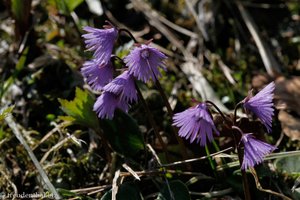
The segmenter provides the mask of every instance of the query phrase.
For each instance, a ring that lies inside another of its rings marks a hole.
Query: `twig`
[[[88,192],[92,190],[106,189],[107,188],[111,187],[111,185],[104,185],[100,186],[97,186],[85,188],[76,189],[70,190],[71,192],[78,193],[83,193]]]
[[[154,13],[153,14],[153,15],[157,15],[157,18],[163,23],[176,31],[191,37],[193,38],[197,38],[198,36],[199,35],[195,33],[176,24],[170,21],[161,15],[157,12],[156,12]]]
[[[185,2],[187,6],[187,7],[191,13],[199,29],[202,34],[203,38],[207,41],[209,40],[207,33],[203,25],[204,24],[201,24],[199,19],[198,18],[196,11],[194,9],[192,4],[190,0],[185,0]]]
[[[118,191],[119,184],[118,181],[120,177],[120,170],[117,170],[115,173],[115,175],[113,179],[112,188],[112,200],[116,200],[116,196]]]
[[[65,138],[59,142],[55,145],[51,147],[51,149],[46,152],[40,161],[41,164],[45,161],[50,154],[52,152],[58,149],[65,143],[70,140],[70,137],[67,137]]]
[[[60,196],[53,185],[50,181],[47,175],[43,169],[41,165],[38,161],[36,157],[23,137],[17,127],[17,125],[10,113],[5,119],[6,122],[11,129],[12,131],[20,142],[24,147],[29,155],[29,156],[37,169],[43,180],[46,185],[51,193],[55,196],[53,197],[58,200],[61,199]]]
[[[224,152],[228,151],[233,149],[233,147],[228,147],[230,148],[227,148],[218,152],[210,154],[210,156],[205,156],[197,158],[190,159],[181,161],[174,162],[172,163],[160,165],[163,167],[167,167],[172,166],[179,165],[183,164],[197,161],[209,158],[210,157],[212,157],[223,153]]]
[[[36,143],[36,147],[35,145],[32,150],[35,150],[38,146],[44,142],[53,134],[57,131],[60,131],[61,128],[64,127],[68,126],[72,124],[72,122],[63,122],[59,124],[58,125],[54,123],[55,128],[54,128],[45,135],[38,143],[37,145]]]
[[[269,193],[274,195],[277,196],[278,196],[285,200],[292,200],[292,199],[282,194],[276,192],[269,189],[266,189],[262,188],[261,184],[260,183],[256,172],[254,168],[250,168],[250,172],[251,172],[255,180],[256,185],[257,189],[263,192]]]
[[[223,196],[230,193],[234,192],[235,191],[231,188],[227,188],[227,189],[217,191],[207,192],[194,192],[190,191],[189,193],[192,195],[196,195],[203,196],[207,198],[211,198],[221,196]]]
[[[161,162],[159,158],[154,150],[150,144],[147,144],[148,149],[149,149],[157,161],[160,167],[161,166],[162,166]],[[168,179],[164,176],[165,181],[170,195],[171,200],[175,200],[173,193],[170,187]],[[164,167],[162,167],[162,172],[165,173],[166,171]]]
[[[251,16],[246,9],[245,9],[243,4],[238,0],[235,1],[242,17],[257,46],[258,49],[261,56],[261,58],[264,64],[268,74],[273,77],[275,77],[281,73],[280,68],[278,63],[274,57],[268,45],[264,41],[260,34],[259,35],[259,30],[256,24]]]
[[[171,170],[167,169],[163,171],[160,169],[155,169],[157,170],[152,170],[136,171],[136,173],[139,177],[146,176],[150,176],[165,175],[165,173],[175,174],[178,175],[195,176],[204,176],[202,175],[204,174],[195,172],[187,171]],[[132,174],[128,172],[121,172],[120,176],[125,177],[132,176]]]

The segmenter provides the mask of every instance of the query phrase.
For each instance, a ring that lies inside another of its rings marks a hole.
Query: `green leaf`
[[[85,1],[83,0],[64,0],[65,3],[68,8],[69,12],[71,12],[82,3]]]
[[[65,2],[65,0],[54,0],[54,2],[58,10],[63,14],[69,14],[68,8]],[[47,1],[53,4],[53,0],[49,0]]]
[[[118,192],[116,196],[116,199],[119,200],[142,200],[142,197],[138,187],[136,185],[128,183],[124,183],[119,187]],[[109,191],[105,193],[101,199],[102,200],[111,200],[112,198],[112,190],[109,190]]]
[[[48,0],[49,3],[56,6],[59,11],[66,15],[68,15],[82,3],[85,1],[83,0]]]
[[[61,109],[69,116],[66,116],[60,117],[64,120],[73,122],[82,125],[95,129],[99,128],[98,127],[98,120],[96,115],[94,111],[92,110],[94,102],[94,98],[91,96],[87,90],[81,90],[80,88],[76,88],[75,94],[75,98],[71,101],[70,101],[63,99],[58,99],[61,105]]]
[[[72,197],[76,196],[76,193],[70,191],[66,189],[60,188],[57,189],[59,193],[62,197]]]
[[[4,120],[6,116],[10,113],[11,113],[14,108],[14,106],[9,106],[11,107],[8,107],[2,111],[1,110],[0,117],[0,121]]]
[[[280,158],[275,160],[274,162],[277,169],[285,173],[288,173],[290,175],[300,175],[300,164],[299,166],[300,160],[300,156],[289,156],[291,157]]]
[[[173,180],[175,181],[170,181],[169,184],[171,190],[173,194],[174,199],[177,200],[189,200],[191,199],[189,193],[188,189],[184,183],[182,181],[178,180]],[[171,200],[170,192],[167,185],[165,185],[161,192],[159,194],[157,198],[157,200]]]
[[[101,120],[100,123],[102,129],[103,129],[105,137],[109,140],[110,143],[114,150],[124,155],[124,156],[128,156],[131,157],[136,155],[139,151],[144,149],[144,143],[142,135],[136,122],[132,117],[125,113],[119,110],[117,110],[116,109],[114,118],[111,120]]]

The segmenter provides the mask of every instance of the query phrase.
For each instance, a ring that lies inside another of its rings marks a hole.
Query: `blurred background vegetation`
[[[168,71],[164,72],[161,82],[176,113],[194,104],[192,99],[213,101],[226,113],[234,109],[234,105],[243,99],[252,87],[256,92],[272,80],[276,82],[275,101],[277,110],[274,119],[272,134],[267,135],[265,139],[278,146],[277,155],[256,169],[263,187],[276,191],[293,199],[299,199],[300,192],[297,188],[297,178],[300,172],[299,162],[300,118],[300,5],[299,1],[261,0],[228,1],[216,0],[67,0],[1,0],[0,5],[0,95],[1,102],[0,133],[0,190],[1,194],[16,193],[29,193],[49,191],[49,185],[44,183],[45,177],[40,174],[12,126],[16,127],[46,173],[51,182],[63,199],[110,199],[117,193],[117,199],[243,199],[243,193],[240,172],[233,149],[214,159],[206,159],[192,163],[162,168],[155,157],[157,155],[162,164],[183,160],[171,128],[171,123],[160,95],[153,84],[141,85],[143,94],[154,116],[159,130],[167,146],[168,154],[167,158],[147,119],[143,107],[139,104],[133,106],[128,115],[118,111],[114,120],[98,120],[92,108],[96,95],[84,83],[80,70],[82,64],[92,56],[84,47],[82,26],[102,28],[106,20],[121,28],[128,28],[141,43],[153,38],[153,44],[168,56],[167,65]],[[197,144],[186,143],[189,158],[199,157],[232,146],[234,142],[224,137],[218,137],[214,145],[205,150]],[[115,54],[121,57],[126,55],[134,43],[125,35],[121,35],[116,43]],[[254,199],[282,199],[257,190],[254,180],[249,173],[250,187]],[[5,118],[11,112],[14,118]],[[170,190],[174,192],[174,198],[169,195]],[[294,186],[295,191],[290,190]]]

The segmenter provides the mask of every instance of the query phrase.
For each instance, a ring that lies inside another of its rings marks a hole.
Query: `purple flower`
[[[142,44],[143,45],[136,46],[124,59],[124,61],[129,68],[129,73],[131,74],[139,80],[140,80],[146,83],[151,77],[154,82],[157,78],[161,76],[161,74],[158,69],[158,67],[165,69],[163,65],[163,60],[168,57],[165,56],[165,55],[155,48]]]
[[[121,98],[128,102],[138,101],[137,100],[137,92],[135,86],[134,78],[127,72],[129,71],[125,71],[111,82],[104,87],[103,90],[109,92],[113,93],[116,95],[121,96],[118,98]]]
[[[110,26],[110,28],[102,29],[93,28],[88,26],[87,26],[82,29],[89,33],[87,33],[82,36],[85,40],[85,42],[87,50],[91,51],[95,51],[94,54],[95,59],[96,59],[98,64],[106,64],[109,62],[112,52],[114,43],[117,38],[118,34],[118,32],[117,28]]]
[[[99,118],[104,119],[104,118],[111,119],[114,117],[114,111],[118,108],[124,111],[124,112],[128,112],[129,106],[127,102],[125,100],[114,94],[109,92],[105,92],[100,96],[98,97],[93,107],[93,109],[97,114]]]
[[[242,135],[241,141],[244,145],[244,153],[243,162],[241,168],[245,170],[249,168],[250,167],[255,167],[253,166],[262,162],[264,157],[268,154],[269,154],[276,149],[276,147],[269,144],[256,139],[254,137],[251,133],[247,133]]]
[[[267,86],[254,96],[252,98],[249,94],[243,101],[244,105],[244,107],[246,111],[250,111],[253,113],[260,119],[267,129],[267,130],[270,134],[272,126],[272,117],[274,114],[273,101],[272,103],[273,98],[273,94],[274,92],[275,86],[274,81],[267,85]]]
[[[200,142],[200,146],[205,146],[207,142],[207,137],[210,142],[213,140],[213,130],[216,134],[220,135],[214,124],[211,116],[209,112],[205,103],[201,103],[196,106],[188,109],[180,113],[175,114],[173,118],[174,122],[173,123],[174,126],[180,127],[179,132],[179,136],[184,137],[187,139],[190,139],[191,144],[197,137],[197,142],[201,141]]]
[[[90,86],[93,90],[99,91],[100,90],[108,83],[113,80],[113,73],[114,69],[111,62],[110,61],[105,65],[100,66],[95,60],[90,60],[92,61],[86,61],[81,69],[81,72],[86,81]]]

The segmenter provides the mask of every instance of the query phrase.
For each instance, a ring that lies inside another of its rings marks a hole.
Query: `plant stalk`
[[[135,85],[139,99],[141,102],[145,110],[149,121],[153,129],[153,130],[161,145],[164,153],[165,153],[166,159],[169,163],[169,157],[166,144],[164,142],[160,134],[159,133],[158,128],[156,124],[153,116],[141,92],[141,91],[138,86],[136,82],[135,81]]]

